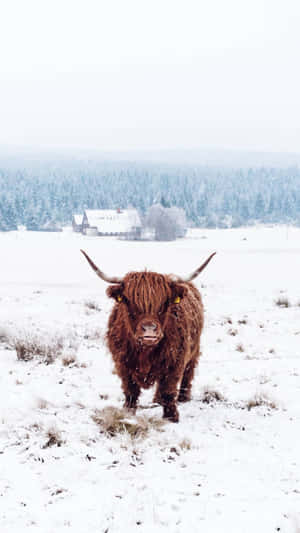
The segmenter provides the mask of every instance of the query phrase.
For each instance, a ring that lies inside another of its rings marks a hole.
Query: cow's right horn
[[[188,276],[182,279],[184,280],[182,281],[189,282],[196,278],[204,269],[205,268],[216,253],[215,251],[214,253],[209,256],[208,258],[201,266]]]
[[[103,280],[109,283],[121,283],[123,278],[111,277],[108,276],[99,269],[98,268],[86,253],[85,251],[81,250],[80,250],[85,257],[92,268],[99,277]]]

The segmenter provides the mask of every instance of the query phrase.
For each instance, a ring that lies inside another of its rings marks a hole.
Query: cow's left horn
[[[123,278],[111,277],[108,276],[99,269],[85,252],[86,251],[80,250],[87,260],[92,268],[101,279],[109,283],[121,283]]]
[[[208,258],[201,266],[188,276],[182,279],[182,281],[189,282],[196,278],[204,269],[205,268],[216,253],[215,251],[214,253],[209,256]]]

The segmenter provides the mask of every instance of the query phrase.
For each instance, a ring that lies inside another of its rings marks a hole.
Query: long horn
[[[111,277],[108,276],[99,269],[85,252],[86,251],[80,250],[85,257],[92,268],[101,279],[109,283],[121,283],[123,278]]]
[[[216,253],[215,251],[214,253],[209,256],[208,258],[201,266],[188,276],[184,278],[182,278],[182,281],[189,282],[196,278],[205,268]]]

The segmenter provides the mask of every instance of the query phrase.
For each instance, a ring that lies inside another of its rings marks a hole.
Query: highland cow
[[[174,276],[145,271],[128,273],[123,278],[109,277],[99,270],[86,253],[81,250],[92,268],[100,278],[112,284],[107,288],[107,295],[115,300],[115,304],[110,315],[108,323],[107,339],[117,373],[121,380],[125,398],[125,407],[135,410],[141,389],[150,387],[156,384],[156,392],[153,400],[163,406],[163,417],[173,422],[178,422],[179,415],[176,403],[190,401],[192,382],[195,368],[198,362],[200,351],[200,336],[203,328],[204,316],[202,300],[199,291],[191,282],[207,265],[215,254],[214,252],[201,266],[185,279]]]

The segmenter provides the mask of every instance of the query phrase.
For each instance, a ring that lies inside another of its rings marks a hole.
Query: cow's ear
[[[171,286],[172,290],[172,298],[171,302],[177,304],[181,303],[180,302],[184,297],[187,293],[187,289],[183,284],[175,282],[173,282]]]
[[[107,296],[113,298],[118,302],[120,303],[123,299],[122,292],[123,294],[123,288],[122,284],[115,284],[109,286],[106,291]]]

